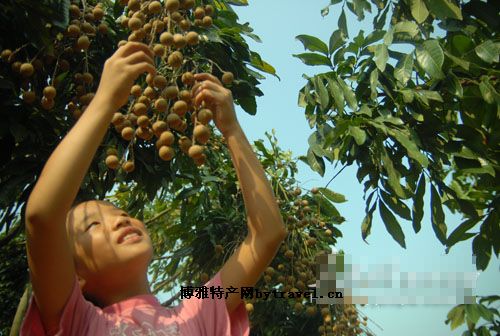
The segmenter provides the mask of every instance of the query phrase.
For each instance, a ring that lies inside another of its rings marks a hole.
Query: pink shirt
[[[99,336],[103,335],[116,336],[120,335],[129,336],[195,336],[249,336],[248,316],[243,302],[229,315],[227,310],[224,297],[220,299],[205,298],[200,300],[194,296],[189,299],[183,299],[178,306],[171,308],[162,307],[154,295],[144,295],[136,296],[101,309],[84,299],[76,278],[71,295],[64,309],[57,336]],[[41,336],[45,334],[36,302],[32,296],[29,307],[21,328],[21,336]],[[219,272],[204,286],[208,288],[222,286]]]

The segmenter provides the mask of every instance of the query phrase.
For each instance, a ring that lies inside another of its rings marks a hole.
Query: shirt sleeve
[[[72,292],[64,308],[60,322],[59,329],[54,335],[59,336],[77,336],[86,335],[89,328],[88,321],[95,320],[97,314],[96,307],[89,302],[85,300],[82,293],[76,277],[75,278]],[[29,307],[22,323],[20,336],[44,336],[49,335],[44,329],[39,310],[33,294],[30,299]]]
[[[227,309],[225,301],[225,294],[223,294],[221,299],[211,297],[210,290],[211,285],[215,288],[220,287],[224,290],[220,277],[219,271],[211,280],[204,285],[207,289],[208,293],[208,298],[200,299],[194,296],[188,299],[184,299],[178,307],[176,307],[178,318],[182,321],[179,325],[181,330],[181,335],[228,336],[249,336],[249,325],[248,314],[242,301],[230,315]],[[234,296],[239,294],[230,294]]]

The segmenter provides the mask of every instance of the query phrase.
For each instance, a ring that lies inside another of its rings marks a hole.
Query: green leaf
[[[381,196],[385,204],[395,213],[402,218],[407,220],[411,220],[411,212],[408,206],[404,203],[398,198],[383,191],[381,191]]]
[[[457,76],[451,71],[448,74],[447,79],[447,83],[448,91],[452,94],[460,98],[464,97],[463,96],[463,88]]]
[[[461,9],[451,0],[426,0],[427,6],[431,13],[435,15],[437,18],[442,19],[452,18],[453,19],[463,20]]]
[[[357,107],[357,100],[355,95],[351,88],[340,78],[337,78],[337,82],[338,82],[341,88],[346,101],[349,107],[354,111]]]
[[[455,65],[459,66],[464,69],[464,70],[469,71],[470,66],[470,62],[467,61],[453,55],[447,52],[445,52],[446,56],[452,60]]]
[[[335,30],[331,35],[329,41],[329,54],[332,54],[339,48],[344,44],[345,40],[344,35],[341,30]]]
[[[410,0],[411,12],[412,15],[419,24],[423,22],[428,18],[429,12],[423,0]]]
[[[319,98],[320,106],[321,110],[326,110],[329,106],[329,95],[327,90],[323,82],[323,79],[319,76],[315,76],[313,82],[316,92]]]
[[[311,148],[308,149],[307,157],[307,161],[312,170],[316,171],[317,172],[322,176],[324,176],[325,168],[325,164],[323,158],[316,156]]]
[[[411,77],[413,69],[414,62],[412,54],[407,54],[401,58],[397,64],[394,71],[394,76],[398,82],[399,82],[404,86],[405,86]]]
[[[482,304],[477,304],[477,308],[482,318],[487,321],[492,322],[494,317],[493,313],[486,307]]]
[[[420,150],[415,142],[411,139],[409,134],[404,133],[401,131],[394,129],[389,129],[389,135],[393,136],[401,145],[405,147],[409,157],[418,162],[423,168],[427,168],[429,163],[428,159]]]
[[[227,3],[232,5],[239,6],[248,6],[248,1],[246,0],[228,0]]]
[[[479,218],[471,218],[466,220],[462,223],[451,233],[447,239],[447,243],[446,244],[448,248],[448,250],[454,245],[458,242],[464,240],[463,237],[464,238],[468,230],[475,226],[479,220]]]
[[[394,27],[394,33],[406,33],[410,35],[411,37],[415,37],[418,34],[419,30],[418,26],[412,21],[399,21]]]
[[[269,74],[273,75],[279,79],[279,76],[276,75],[276,71],[274,67],[268,63],[263,60],[262,59],[258,53],[251,51],[250,54],[250,65],[257,69]]]
[[[337,203],[343,203],[347,201],[344,195],[339,193],[337,193],[327,188],[318,188],[319,192],[332,202]]]
[[[461,304],[456,306],[448,312],[446,324],[448,324],[451,320],[451,326],[450,324],[451,331],[455,329],[459,326],[464,323],[465,317],[465,304]]]
[[[481,316],[480,312],[478,308],[479,305],[477,304],[466,304],[465,307],[465,312],[472,323],[476,324]]]
[[[475,49],[476,54],[484,61],[487,63],[499,62],[499,58],[500,48],[498,44],[490,40],[488,40],[483,43],[477,46]]]
[[[416,57],[419,64],[422,68],[431,78],[438,79],[443,79],[445,74],[441,71],[444,61],[444,54],[442,48],[437,40],[428,40],[419,45],[416,49]]]
[[[304,64],[309,65],[315,66],[320,65],[332,66],[330,59],[326,56],[314,53],[303,53],[299,54],[293,54],[293,56],[299,58]]]
[[[331,217],[332,219],[337,221],[342,220],[343,217],[342,217],[337,209],[333,204],[323,197],[319,195],[314,195],[313,197],[314,201],[318,204],[320,208],[320,212],[326,216]]]
[[[370,235],[371,231],[372,224],[373,218],[373,213],[376,208],[376,201],[371,208],[366,214],[361,226],[362,235],[362,239],[366,242],[366,238]],[[369,202],[368,200],[367,205]]]
[[[370,98],[373,100],[376,100],[378,96],[377,87],[379,82],[378,79],[378,71],[379,70],[375,69],[371,72],[370,77],[370,82],[371,94]]]
[[[441,197],[439,196],[438,192],[434,186],[435,185],[431,185],[431,218],[432,226],[437,238],[441,243],[445,245],[447,241],[446,236],[447,229],[445,221],[445,216],[442,207]]]
[[[384,72],[389,57],[388,50],[387,46],[384,44],[380,44],[376,46],[375,51],[375,56],[374,60],[377,67],[381,72]]]
[[[388,182],[391,188],[393,189],[397,196],[401,198],[405,198],[406,196],[404,191],[401,186],[400,181],[401,177],[398,171],[395,169],[392,161],[387,154],[388,153],[383,152],[382,157],[383,166],[386,171],[388,175]]]
[[[418,183],[417,188],[413,197],[412,218],[412,223],[415,233],[419,232],[421,228],[421,221],[423,217],[424,213],[423,207],[424,205],[424,201],[423,197],[425,193],[426,182],[424,172],[420,176]]]
[[[491,84],[486,76],[485,75],[482,79],[480,85],[479,83],[479,88],[482,96],[485,101],[489,104],[494,104],[496,101],[498,105],[499,103],[500,105],[500,95],[496,92],[495,88]]]
[[[346,19],[346,15],[344,10],[343,8],[341,14],[339,17],[338,22],[338,26],[341,32],[347,37],[349,37],[348,32],[347,24]]]
[[[351,136],[355,139],[357,145],[360,146],[364,144],[366,140],[366,132],[359,127],[355,126],[349,126],[349,132]]]
[[[378,203],[380,215],[385,225],[387,230],[394,240],[400,244],[404,248],[406,248],[405,241],[405,237],[403,232],[400,226],[395,217],[387,208],[380,198]]]
[[[323,53],[323,54],[328,55],[328,48],[326,44],[318,38],[313,36],[307,35],[300,35],[296,36],[297,41],[298,40],[302,43],[305,49],[312,51],[317,51]]]
[[[335,81],[331,78],[327,78],[328,84],[328,88],[335,101],[335,105],[339,113],[342,114],[344,110],[344,103],[345,105],[344,95],[342,90],[336,81]]]

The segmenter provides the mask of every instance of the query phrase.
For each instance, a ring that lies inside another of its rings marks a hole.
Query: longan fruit
[[[213,116],[213,114],[211,110],[206,108],[202,108],[204,109],[199,110],[197,115],[197,119],[201,124],[206,125],[212,120]]]
[[[234,78],[234,76],[232,72],[224,72],[221,79],[222,79],[223,84],[228,85],[229,85],[233,82]]]
[[[114,170],[118,168],[120,166],[119,159],[116,155],[108,155],[105,160],[105,163],[107,167]]]
[[[147,106],[143,103],[136,103],[133,108],[133,113],[137,115],[138,116],[145,115],[147,112]]]
[[[95,20],[100,20],[104,17],[104,13],[103,9],[99,7],[95,7],[92,12],[93,16],[94,16]]]
[[[135,31],[141,28],[142,26],[142,21],[138,18],[130,18],[128,22],[128,28],[133,31]]]
[[[159,88],[157,89],[162,89],[166,87],[168,83],[166,77],[162,75],[156,75],[153,80],[153,83],[154,87]]]
[[[95,19],[94,15],[90,12],[89,12],[85,14],[84,17],[85,21],[91,22],[95,21]]]
[[[80,27],[76,25],[72,24],[68,26],[67,31],[68,36],[75,38],[79,36],[80,34]]]
[[[153,136],[153,132],[147,127],[138,127],[135,132],[137,136],[138,137],[144,140],[148,140],[147,141],[151,140]]]
[[[157,19],[153,22],[152,27],[156,30],[156,34],[158,34],[164,31],[165,29],[165,23],[162,21],[158,19]]]
[[[197,145],[192,145],[188,150],[188,156],[194,159],[195,158],[199,157],[203,154],[204,148],[203,146]]]
[[[223,252],[224,249],[222,245],[218,244],[214,246],[215,253],[219,254]]]
[[[60,59],[59,62],[59,68],[61,72],[65,72],[69,70],[70,68],[70,64],[67,60],[63,59]]]
[[[203,23],[202,20],[203,19],[195,19],[194,21],[194,25],[198,27],[201,27]]]
[[[127,6],[131,11],[136,11],[140,10],[140,0],[129,0]]]
[[[174,143],[175,139],[175,137],[172,132],[171,132],[167,130],[161,133],[156,143],[157,148],[159,148],[162,146],[170,146]]]
[[[197,45],[199,42],[199,36],[197,32],[191,31],[186,34],[185,38],[188,44],[192,46]]]
[[[122,168],[125,172],[129,173],[134,171],[135,167],[135,165],[133,161],[127,161],[122,164]]]
[[[200,7],[198,7],[194,10],[194,14],[193,12],[195,18],[197,19],[201,19],[205,16],[205,12],[204,8]]]
[[[153,51],[156,56],[163,57],[163,56],[165,52],[165,48],[163,44],[155,44],[153,48]]]
[[[141,103],[147,106],[149,106],[151,102],[149,98],[147,96],[143,95],[141,95],[137,100],[138,103]]]
[[[19,71],[22,77],[27,78],[32,76],[34,72],[34,68],[32,64],[30,63],[23,63],[20,67]]]
[[[311,317],[315,315],[316,315],[317,311],[317,308],[314,306],[308,306],[306,309],[306,315],[310,316]]]
[[[178,114],[172,113],[170,113],[167,117],[167,121],[166,121],[169,126],[169,127],[174,128],[174,129],[179,127],[180,125],[181,127],[182,121]]]
[[[152,14],[158,14],[161,12],[162,6],[160,2],[158,1],[153,1],[149,3],[148,8],[149,12]]]
[[[326,229],[324,232],[326,236],[331,236],[332,235],[332,231],[330,229]]]
[[[195,4],[195,0],[185,0],[183,4],[183,8],[185,9],[189,9],[193,8]]]
[[[95,28],[93,25],[88,22],[84,22],[81,27],[84,33],[92,35],[95,34],[96,29]]]
[[[187,44],[187,40],[186,39],[182,34],[177,33],[173,35],[174,43],[175,48],[180,49],[184,48]]]
[[[209,279],[209,277],[207,273],[203,272],[202,274],[201,272],[200,279],[203,283],[206,283]]]
[[[197,141],[202,144],[206,144],[208,141],[210,137],[210,130],[207,126],[203,125],[200,124],[195,127],[193,131],[194,136]]]
[[[148,117],[146,115],[142,115],[138,117],[137,121],[137,125],[144,128],[148,126],[150,121]]]
[[[172,111],[176,114],[180,116],[182,116],[187,112],[188,108],[188,106],[186,102],[182,100],[179,100],[175,102],[172,108]]]
[[[181,90],[179,93],[179,99],[188,103],[191,101],[191,92],[188,90]]]
[[[45,97],[42,97],[41,101],[41,105],[43,109],[48,110],[52,109],[55,105],[55,101],[53,99],[49,99]]]
[[[245,306],[245,308],[248,313],[252,313],[254,311],[254,307],[252,303],[246,303]]]
[[[169,32],[165,32],[160,34],[160,43],[167,47],[172,45],[174,42],[174,35],[171,35],[173,34]]]
[[[181,66],[183,62],[183,55],[179,51],[175,51],[171,54],[170,54],[167,61],[169,65],[173,68],[177,68]]]
[[[178,141],[178,144],[181,149],[181,151],[187,154],[190,147],[191,147],[192,143],[191,139],[190,139],[186,136],[181,136]]]
[[[24,91],[23,94],[23,100],[26,104],[30,105],[34,103],[36,99],[36,95],[35,92],[31,91]]]
[[[90,45],[90,41],[88,37],[89,36],[83,35],[78,38],[77,43],[76,45],[79,50],[86,50],[88,49]]]
[[[159,156],[162,160],[167,161],[169,161],[174,157],[175,153],[174,149],[172,147],[166,146],[162,146],[159,150]]]
[[[193,158],[193,160],[196,166],[200,166],[204,164],[206,160],[206,156],[207,155],[203,154],[201,156]]]
[[[195,80],[194,76],[192,72],[186,72],[182,75],[181,79],[184,85],[189,86],[193,85],[195,81]]]
[[[5,62],[9,62],[9,60],[12,54],[12,50],[8,49],[3,49],[0,55],[1,59]]]
[[[311,189],[311,193],[313,194],[317,194],[319,191],[320,190],[316,187],[314,187]]]
[[[189,30],[191,26],[191,22],[187,19],[184,19],[179,22],[179,27],[184,31],[185,31]]]
[[[154,99],[156,95],[156,92],[152,87],[148,86],[144,89],[143,95],[149,98],[150,99]]]
[[[212,26],[213,22],[212,18],[209,16],[204,16],[202,20],[202,26],[207,28],[211,26]]]
[[[163,96],[169,99],[176,99],[179,93],[178,87],[173,85],[165,88],[162,93]]]
[[[56,91],[55,87],[51,86],[48,86],[43,89],[43,96],[44,96],[48,99],[54,99],[56,95]]]
[[[79,18],[81,14],[80,8],[77,5],[73,4],[71,6],[70,4],[69,10],[70,16],[73,18]]]
[[[163,132],[167,130],[168,128],[168,127],[167,123],[161,120],[160,120],[153,123],[152,128],[155,135],[156,136],[159,138]]]
[[[82,74],[82,78],[83,82],[90,85],[91,83],[92,85],[93,79],[93,75],[90,73],[87,72]]]
[[[170,12],[174,12],[178,10],[180,6],[179,0],[167,0],[165,3],[165,5],[166,9]]]
[[[138,98],[139,97],[140,97],[142,93],[142,89],[141,86],[136,84],[137,85],[132,86],[130,93],[134,96]]]
[[[134,129],[131,127],[126,127],[121,131],[121,135],[123,139],[129,141],[133,139],[134,133]]]
[[[99,33],[103,34],[107,34],[109,29],[107,25],[108,24],[102,23],[101,22],[98,26],[98,29]]]
[[[183,18],[182,14],[177,11],[175,11],[170,14],[170,19],[175,22],[177,23],[181,21]]]
[[[156,99],[154,104],[156,111],[162,113],[167,111],[168,105],[167,101],[163,98],[159,98],[157,99]]]
[[[291,250],[287,250],[285,253],[285,257],[289,259],[293,258],[294,254],[295,253]]]

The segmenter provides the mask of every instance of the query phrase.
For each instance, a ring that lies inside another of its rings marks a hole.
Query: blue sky
[[[250,141],[265,139],[265,131],[275,130],[281,149],[293,151],[294,156],[304,155],[308,149],[307,138],[312,132],[307,123],[302,109],[297,106],[297,95],[304,83],[303,74],[312,75],[326,69],[306,66],[291,55],[304,51],[301,43],[294,38],[300,34],[310,34],[328,42],[331,32],[337,28],[339,6],[332,7],[329,16],[322,18],[319,11],[330,1],[279,0],[275,1],[250,0],[250,6],[235,8],[242,24],[248,21],[262,40],[261,44],[248,40],[250,47],[276,68],[281,81],[269,75],[260,87],[265,95],[257,99],[258,109],[256,116],[250,116],[238,108],[238,118]],[[409,222],[401,222],[406,238],[407,249],[402,248],[388,235],[380,218],[375,216],[371,234],[368,238],[369,246],[361,238],[360,226],[364,216],[364,205],[362,189],[355,176],[355,166],[345,170],[330,184],[330,188],[345,195],[349,201],[339,205],[339,210],[347,220],[340,228],[344,236],[336,248],[342,249],[352,256],[353,262],[362,266],[389,263],[397,256],[401,271],[432,272],[444,271],[455,272],[477,272],[472,262],[471,241],[458,244],[446,256],[443,247],[434,235],[428,214],[428,198],[426,205],[426,213],[419,234],[415,234]],[[419,335],[461,335],[465,328],[459,328],[452,332],[444,322],[446,315],[453,305],[376,306],[368,305],[361,309],[373,321],[368,324],[377,335],[391,336],[403,333],[408,336]],[[494,257],[485,273],[479,274],[474,295],[491,295],[500,293],[499,261]],[[315,186],[325,186],[336,171],[328,164],[324,179],[300,162],[298,179],[301,187],[309,189]],[[361,23],[348,13],[348,24],[350,35],[355,35],[360,28],[369,31],[371,20]],[[447,213],[447,222],[449,233],[460,223],[460,217]]]

